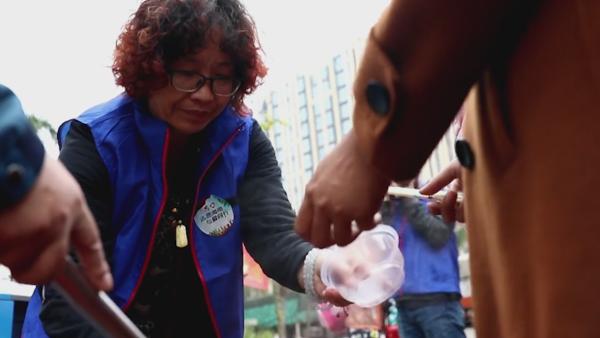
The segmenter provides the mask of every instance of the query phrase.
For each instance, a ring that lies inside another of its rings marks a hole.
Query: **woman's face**
[[[229,102],[231,97],[215,95],[212,90],[210,81],[206,81],[201,88],[193,92],[182,92],[170,84],[149,94],[148,100],[150,112],[155,116],[167,122],[174,131],[181,134],[188,135],[201,131],[222,112]],[[178,74],[180,82],[187,83],[196,83],[199,75],[210,78],[219,77],[234,77],[234,69],[231,58],[220,50],[217,44],[211,39],[207,46],[197,52],[184,57],[171,64],[168,71]]]

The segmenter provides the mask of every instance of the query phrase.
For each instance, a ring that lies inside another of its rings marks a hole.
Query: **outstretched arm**
[[[393,0],[371,32],[354,87],[356,103],[354,111],[354,128],[329,156],[322,160],[307,187],[306,195],[298,216],[295,227],[299,234],[319,246],[325,246],[331,243],[347,244],[352,238],[350,223],[355,220],[360,230],[373,227],[372,217],[377,211],[390,181],[404,181],[415,177],[453,119],[469,89],[494,57],[503,57],[539,1],[505,0],[470,0],[448,1],[420,0]]]

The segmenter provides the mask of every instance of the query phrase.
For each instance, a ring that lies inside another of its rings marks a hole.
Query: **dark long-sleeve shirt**
[[[407,221],[424,240],[434,249],[440,249],[447,243],[454,228],[454,223],[446,223],[439,217],[431,214],[427,209],[418,199],[414,198],[401,197],[390,200],[383,203],[381,210],[382,217],[385,224],[392,224],[395,213],[403,214],[407,219]]]

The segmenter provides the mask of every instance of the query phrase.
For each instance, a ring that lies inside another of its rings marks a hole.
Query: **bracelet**
[[[320,298],[315,289],[314,284],[314,278],[316,258],[317,258],[320,250],[316,248],[312,248],[308,253],[305,258],[304,263],[304,270],[303,275],[305,294],[309,297],[315,300]]]

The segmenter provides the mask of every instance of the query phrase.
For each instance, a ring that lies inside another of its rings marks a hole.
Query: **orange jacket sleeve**
[[[415,177],[450,124],[469,90],[485,67],[493,58],[499,58],[507,52],[534,9],[535,1],[466,0],[454,1],[419,0],[393,0],[371,31],[354,86],[354,92],[356,103],[354,113],[354,129],[359,141],[359,152],[388,178],[395,180],[402,180]]]

